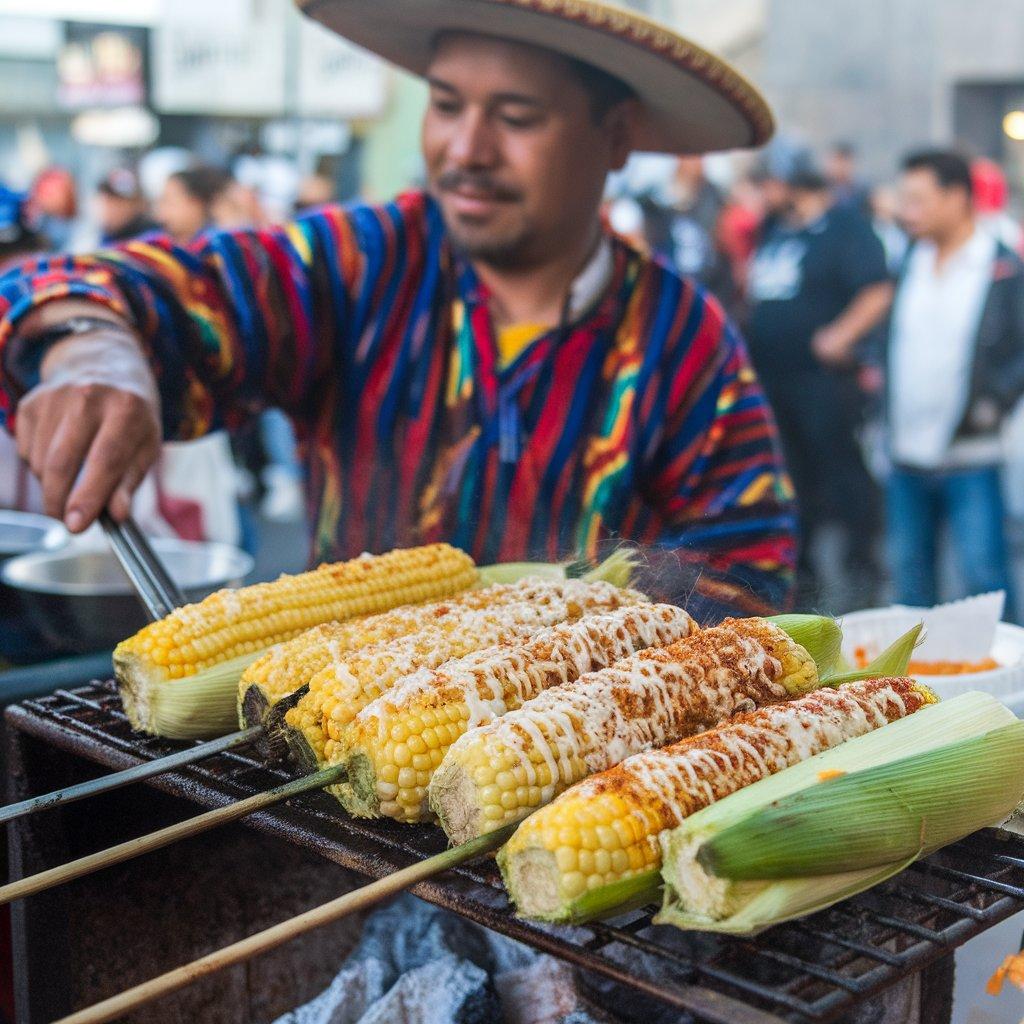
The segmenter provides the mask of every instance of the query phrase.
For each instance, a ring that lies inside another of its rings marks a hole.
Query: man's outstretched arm
[[[0,278],[0,412],[17,439],[20,452],[43,483],[47,512],[64,518],[71,530],[84,529],[105,505],[118,517],[127,513],[129,496],[157,452],[159,437],[190,438],[222,425],[230,425],[268,405],[280,406],[300,419],[316,415],[319,384],[336,372],[343,332],[352,327],[351,307],[371,283],[374,262],[362,256],[364,237],[376,221],[364,217],[359,233],[350,214],[333,208],[270,231],[212,232],[195,246],[183,249],[156,235],[90,256],[38,257]],[[101,321],[84,334],[53,343],[49,329],[81,316]]]

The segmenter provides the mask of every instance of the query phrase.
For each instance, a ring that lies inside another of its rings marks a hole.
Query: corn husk
[[[1006,817],[1024,796],[1024,727],[1007,708],[986,693],[968,692],[853,740],[763,780],[695,814],[662,838],[664,905],[656,920],[683,928],[747,934],[826,907],[894,875],[920,856]]]
[[[596,566],[584,561],[573,561],[562,563],[523,562],[503,563],[481,567],[479,571],[481,585],[515,582],[526,577],[535,576],[547,579],[560,580],[578,578],[588,582],[607,582],[619,587],[629,586],[640,563],[640,558],[636,550],[627,546],[620,546]]]
[[[158,676],[134,657],[115,659],[115,671],[125,712],[134,728],[151,734],[173,739],[196,739],[220,736],[238,728],[237,699],[238,681],[247,667],[264,653],[264,648],[223,662],[192,676],[179,679],[168,679]]]
[[[804,647],[814,660],[817,667],[819,678],[832,674],[841,662],[842,630],[834,618],[812,614],[793,613],[771,616],[767,620],[788,634],[792,640]]]

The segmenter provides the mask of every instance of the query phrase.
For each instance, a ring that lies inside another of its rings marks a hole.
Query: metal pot
[[[52,551],[66,544],[69,536],[61,523],[46,516],[13,510],[0,509],[0,567],[14,557],[37,551]],[[38,658],[38,652],[44,645],[42,638],[29,622],[26,610],[17,592],[0,583],[0,658],[17,663]]]
[[[124,572],[109,549],[70,547],[63,550],[38,552],[13,558],[0,568],[0,581],[16,591],[33,623],[56,652],[76,654],[108,649],[143,626],[148,619]],[[189,601],[195,601],[224,586],[238,586],[253,569],[253,559],[241,550],[225,544],[188,542],[174,539],[154,539],[152,546]]]

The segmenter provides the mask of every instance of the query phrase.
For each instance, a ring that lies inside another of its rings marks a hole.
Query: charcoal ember
[[[504,1024],[604,1024],[610,1024],[614,1020],[588,1004],[580,993],[573,968],[567,964],[547,956],[539,955],[525,967],[506,971],[495,976],[495,983],[504,1011]]]
[[[329,986],[314,1000],[279,1018],[274,1024],[489,1024],[501,1020],[514,1024],[618,1024],[613,1018],[592,1009],[577,991],[572,970],[547,956],[406,894],[367,918],[360,941]]]

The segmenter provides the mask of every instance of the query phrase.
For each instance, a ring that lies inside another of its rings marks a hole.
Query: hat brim
[[[771,136],[775,126],[769,106],[757,90],[727,63],[679,35],[631,11],[590,0],[296,0],[303,12],[356,44],[417,75],[424,75],[432,58],[433,40],[439,31],[464,31],[510,39],[561,53],[600,68],[627,83],[642,101],[636,140],[637,150],[681,154],[693,154],[763,145]]]

